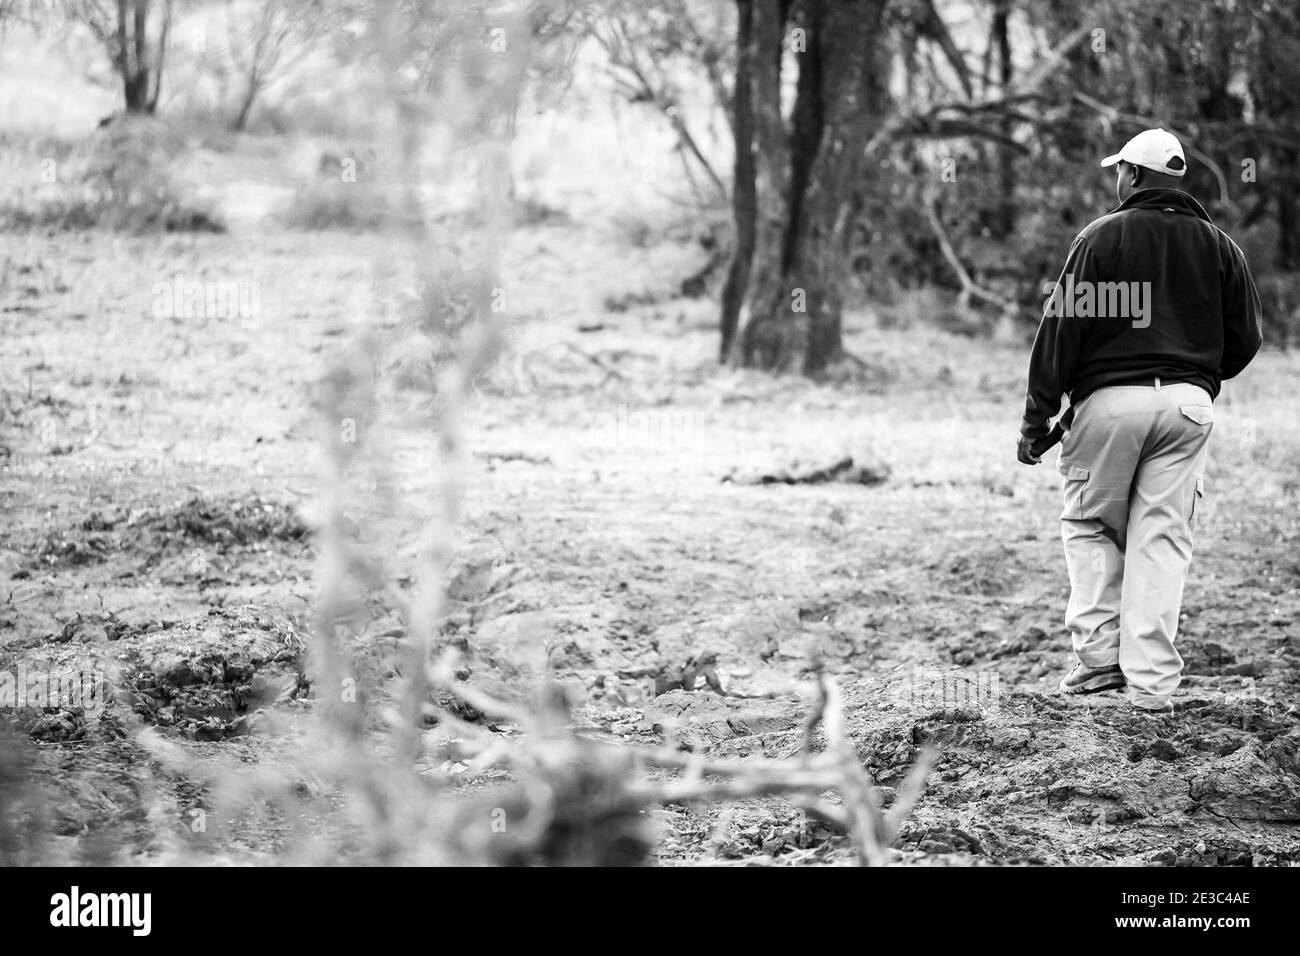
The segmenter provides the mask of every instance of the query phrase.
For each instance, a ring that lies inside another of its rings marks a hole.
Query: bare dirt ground
[[[1221,396],[1180,641],[1188,672],[1172,716],[1135,716],[1116,694],[1065,700],[1054,689],[1069,660],[1055,456],[1032,470],[1013,461],[1025,350],[852,316],[849,345],[868,366],[858,381],[824,385],[717,369],[713,304],[671,297],[697,257],[687,244],[635,245],[618,229],[595,232],[552,223],[519,230],[506,257],[513,327],[508,351],[480,384],[469,424],[473,469],[444,638],[467,647],[476,683],[507,688],[531,667],[570,686],[584,733],[648,743],[669,736],[700,753],[781,756],[797,752],[810,660],[816,652],[844,688],[853,740],[888,797],[923,743],[942,752],[928,790],[898,841],[896,859],[929,863],[1280,865],[1300,862],[1300,518],[1300,427],[1294,414],[1300,367],[1290,355],[1266,354]],[[295,726],[314,707],[302,660],[313,590],[312,504],[318,479],[314,387],[360,321],[372,241],[349,235],[252,234],[155,239],[6,237],[3,244],[2,547],[0,551],[0,671],[95,661],[154,732],[147,747],[104,718],[31,708],[5,718],[23,732],[0,758],[36,792],[20,810],[54,834],[39,852],[73,860],[162,859],[180,834],[208,855],[238,861],[273,854],[292,821],[242,818],[195,838],[191,818],[223,781],[259,763],[293,774]],[[847,843],[781,798],[719,807],[673,806],[658,814],[661,862],[846,862]],[[154,317],[154,285],[175,275],[260,278],[264,313],[255,320]],[[879,484],[753,485],[723,479],[782,468],[794,459],[821,465],[847,454],[889,475]],[[403,630],[395,611],[374,599],[356,627],[382,685]],[[302,780],[306,821],[330,801]],[[711,660],[721,692],[682,670]],[[401,530],[397,548],[419,538],[415,526]]]

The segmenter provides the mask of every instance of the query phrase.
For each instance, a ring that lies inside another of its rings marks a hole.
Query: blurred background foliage
[[[849,302],[868,304],[896,324],[921,319],[973,334],[990,333],[1000,320],[1027,328],[1073,234],[1114,203],[1111,182],[1096,161],[1143,127],[1162,125],[1182,137],[1191,160],[1186,186],[1249,253],[1266,300],[1270,342],[1287,345],[1300,301],[1300,100],[1300,11],[1278,0],[1090,0],[887,0],[881,9],[879,79],[887,92],[886,116],[859,175],[839,189],[838,201],[851,217]],[[6,80],[2,220],[7,228],[214,229],[222,219],[221,181],[272,156],[283,178],[255,177],[284,224],[298,228],[374,228],[382,221],[366,183],[375,129],[361,77],[368,0],[128,0],[8,0],[0,5]],[[820,0],[590,0],[537,6],[532,24],[542,54],[531,70],[517,133],[546,140],[516,172],[515,198],[526,220],[584,212],[540,193],[557,168],[573,160],[569,193],[582,190],[584,163],[572,153],[606,148],[581,131],[606,127],[622,140],[619,177],[689,210],[702,253],[700,273],[682,276],[685,295],[717,295],[732,248],[730,215],[737,61],[737,10],[779,11],[787,30],[782,102],[788,117],[795,97],[798,26],[814,17]],[[411,42],[407,68],[414,82],[431,83],[439,59],[459,55],[437,32],[448,3],[432,3],[420,20],[428,42]],[[645,205],[643,189],[615,189],[628,206]],[[598,209],[602,185],[589,175],[586,187]]]

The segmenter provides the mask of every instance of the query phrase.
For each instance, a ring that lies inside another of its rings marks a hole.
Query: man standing
[[[1241,250],[1179,186],[1187,166],[1179,140],[1167,131],[1152,128],[1137,135],[1100,165],[1116,167],[1117,208],[1086,227],[1074,240],[1059,281],[1050,296],[1033,346],[1018,459],[1036,465],[1062,427],[1066,429],[1058,466],[1064,480],[1062,531],[1071,589],[1065,617],[1078,663],[1060,683],[1064,693],[1088,693],[1127,685],[1131,703],[1147,711],[1168,711],[1181,678],[1182,660],[1174,646],[1196,515],[1202,504],[1206,447],[1221,382],[1242,372],[1261,346],[1258,292]],[[1056,430],[1049,434],[1049,421],[1059,411],[1063,394],[1071,403]]]

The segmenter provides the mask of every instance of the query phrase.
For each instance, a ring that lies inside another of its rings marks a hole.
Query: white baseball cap
[[[1185,174],[1187,166],[1183,150],[1179,141],[1174,135],[1163,129],[1148,129],[1138,134],[1128,141],[1119,152],[1103,159],[1099,165],[1109,168],[1122,160],[1126,162],[1179,178]]]

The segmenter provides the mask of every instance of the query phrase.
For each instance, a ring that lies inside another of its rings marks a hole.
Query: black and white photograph
[[[1300,6],[1275,0],[0,0],[0,865],[42,880],[32,925],[159,936],[170,870],[337,868],[340,895],[372,879],[341,871],[399,867],[879,868],[969,900],[1015,877],[1025,911],[1079,881],[1080,938],[1170,927],[1222,936],[1268,923],[1241,874],[1300,866],[1300,114]]]

